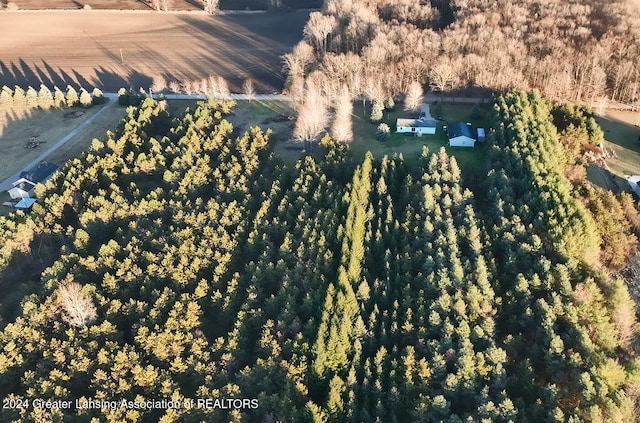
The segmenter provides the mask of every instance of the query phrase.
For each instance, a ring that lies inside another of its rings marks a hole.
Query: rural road
[[[33,160],[22,169],[16,173],[0,183],[0,191],[6,191],[12,188],[12,183],[19,179],[21,173],[31,168],[42,161],[76,135],[80,131],[90,123],[111,107],[118,103],[118,93],[104,93],[102,94],[110,100],[101,109],[88,119],[50,147]],[[292,101],[292,98],[284,95],[274,94],[257,94],[249,96],[242,94],[232,94],[221,99],[268,101],[269,100]],[[206,100],[206,96],[200,95],[172,94],[166,94],[164,97],[168,100]]]
[[[57,149],[68,141],[86,126],[111,107],[115,104],[117,104],[118,95],[111,93],[104,93],[103,95],[109,99],[109,102],[102,107],[99,111],[73,130],[63,138],[44,151],[36,158],[28,164],[21,170],[7,179],[0,183],[0,191],[7,191],[13,187],[12,183],[19,179],[20,175],[22,172],[31,168],[40,162],[44,160]]]

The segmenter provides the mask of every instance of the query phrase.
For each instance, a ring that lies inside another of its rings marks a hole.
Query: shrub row
[[[0,92],[0,109],[17,108],[23,108],[32,109],[39,108],[45,110],[52,108],[60,108],[78,106],[89,107],[95,104],[101,104],[105,102],[103,94],[98,88],[94,88],[91,94],[82,87],[79,92],[69,84],[64,92],[54,85],[53,92],[44,85],[40,85],[40,89],[37,90],[30,86],[25,90],[17,85],[12,89],[4,85]]]

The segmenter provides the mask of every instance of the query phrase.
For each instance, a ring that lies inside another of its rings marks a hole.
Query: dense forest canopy
[[[91,151],[70,162],[38,193],[43,202],[28,215],[18,213],[0,220],[0,284],[13,294],[4,299],[0,340],[0,392],[3,398],[31,402],[29,407],[2,410],[2,421],[223,422],[548,422],[632,422],[640,369],[630,342],[635,330],[634,306],[623,283],[595,269],[601,239],[585,206],[574,198],[563,174],[562,149],[549,104],[537,96],[519,93],[499,98],[492,113],[490,168],[478,202],[461,184],[462,174],[454,157],[424,150],[416,169],[408,167],[401,157],[367,157],[356,163],[345,146],[327,139],[289,169],[270,153],[269,134],[256,129],[238,135],[224,118],[232,104],[210,101],[172,121],[163,104],[147,99],[139,108],[130,108],[118,131],[94,142]],[[120,401],[170,400],[180,404],[195,399],[248,399],[229,409],[219,406],[137,409],[124,407]],[[118,401],[116,406],[43,410],[33,406],[33,400]]]
[[[537,89],[548,98],[565,100],[594,102],[604,97],[628,103],[636,103],[640,98],[640,73],[638,67],[640,56],[640,16],[638,7],[628,0],[529,0],[507,1],[467,0],[435,0],[424,2],[377,0],[326,0],[323,11],[312,13],[305,30],[305,39],[285,59],[285,68],[289,76],[289,90],[299,94],[305,78],[319,82],[331,97],[346,87],[353,95],[363,95],[374,100],[406,92],[413,81],[423,82],[436,91],[453,91],[480,88],[490,92],[505,92],[510,89]]]

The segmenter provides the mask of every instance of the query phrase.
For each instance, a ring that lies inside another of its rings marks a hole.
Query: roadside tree
[[[65,99],[67,107],[72,107],[78,104],[79,100],[78,94],[76,90],[72,86],[68,85],[67,88]]]
[[[404,109],[410,111],[415,111],[419,110],[423,100],[423,89],[421,84],[417,81],[410,82],[410,84],[405,95]]]
[[[52,94],[50,90],[44,84],[40,84],[40,89],[38,93],[38,105],[41,109],[46,110],[50,109],[50,108],[54,107],[54,99]]]
[[[209,14],[214,14],[219,11],[219,0],[202,0],[203,4],[204,11]]]

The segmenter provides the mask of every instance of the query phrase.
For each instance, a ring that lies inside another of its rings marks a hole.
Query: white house
[[[627,181],[632,190],[640,197],[640,175],[634,175],[630,176],[627,176]]]
[[[449,146],[464,147],[475,147],[475,140],[473,137],[473,132],[471,124],[462,122],[457,122],[448,125],[447,130],[449,142]]]
[[[437,121],[433,119],[431,119],[424,117],[416,119],[412,119],[398,118],[396,125],[397,128],[396,133],[413,133],[417,136],[421,136],[424,134],[428,134],[432,135],[436,133]]]
[[[14,186],[8,191],[12,199],[21,199],[33,197],[35,186],[39,183],[45,183],[53,174],[59,168],[56,165],[43,161],[29,170],[21,173],[19,179],[11,184]]]

